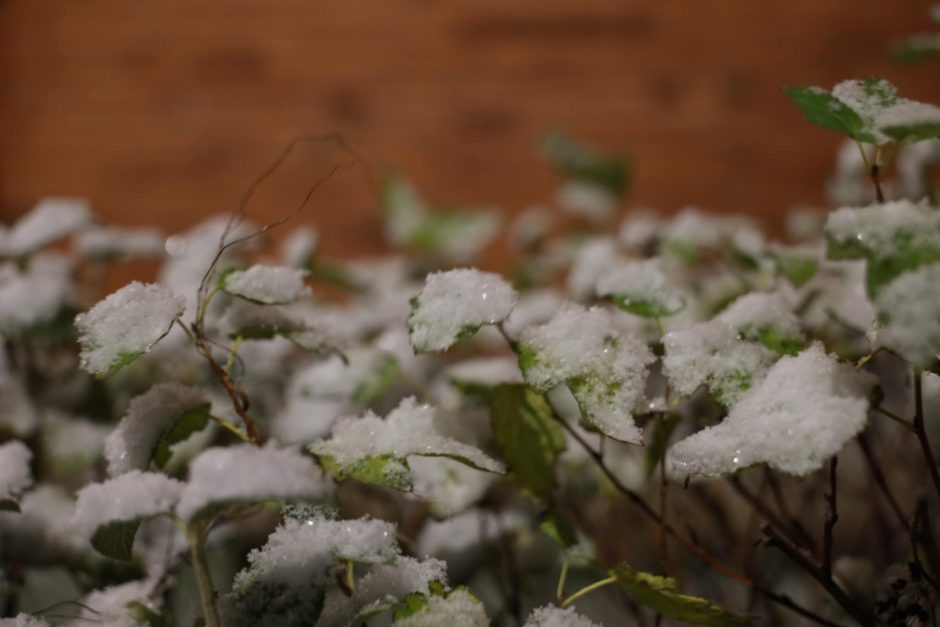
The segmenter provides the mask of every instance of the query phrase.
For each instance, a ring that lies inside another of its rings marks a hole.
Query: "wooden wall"
[[[845,77],[888,76],[914,97],[940,101],[940,64],[908,67],[893,65],[885,51],[891,38],[928,27],[928,0],[713,0],[572,0],[448,2],[437,0],[0,0],[0,218],[10,221],[47,193],[89,195],[102,216],[126,224],[157,222],[169,230],[180,229],[206,215],[231,208],[246,185],[295,134],[339,130],[377,170],[392,165],[414,178],[433,200],[450,203],[494,203],[512,212],[548,197],[554,179],[535,149],[538,136],[547,129],[560,126],[634,158],[637,176],[630,202],[673,211],[691,202],[716,211],[748,211],[775,221],[792,204],[818,202],[836,142],[831,134],[808,126],[780,92],[782,84],[832,84]],[[376,248],[378,223],[361,175],[345,170],[320,191],[308,218],[325,230],[325,245],[331,252],[356,253]],[[323,173],[340,155],[326,146],[301,150],[259,198],[254,211],[273,216],[292,207],[307,182]]]

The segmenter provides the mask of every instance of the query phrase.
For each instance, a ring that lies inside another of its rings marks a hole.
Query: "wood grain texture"
[[[339,130],[377,170],[392,165],[416,180],[430,199],[444,203],[495,204],[512,213],[550,197],[554,179],[535,149],[539,135],[559,126],[633,158],[637,175],[629,203],[673,211],[691,202],[715,211],[749,211],[774,222],[790,205],[818,202],[837,140],[830,133],[807,126],[779,90],[785,84],[832,84],[843,78],[884,74],[914,97],[940,102],[940,66],[901,67],[888,60],[887,45],[896,36],[927,28],[927,1],[821,0],[689,2],[481,0],[463,3],[425,0],[158,0],[0,0],[0,219],[12,220],[45,194],[76,194],[91,197],[100,215],[123,224],[158,223],[168,230],[180,229],[209,214],[230,209],[248,183],[294,135]],[[377,249],[380,238],[372,199],[358,172],[344,170],[319,192],[306,219],[322,227],[328,252],[356,254]],[[292,208],[307,185],[342,155],[323,146],[301,150],[258,198],[253,212],[270,218]]]

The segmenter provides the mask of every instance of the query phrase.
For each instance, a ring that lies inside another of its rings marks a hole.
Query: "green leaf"
[[[486,618],[482,603],[463,585],[449,591],[439,582],[433,581],[429,585],[429,594],[413,593],[406,596],[393,613],[393,624],[408,620],[409,624],[431,627],[440,627],[439,619],[445,615],[454,625],[475,624]],[[435,600],[436,607],[431,609],[431,600]]]
[[[572,179],[597,185],[617,198],[623,198],[627,190],[629,182],[629,165],[626,159],[620,156],[605,156],[588,146],[559,131],[554,131],[544,136],[542,144],[545,155],[558,171]]]
[[[780,355],[785,355],[794,356],[803,350],[806,346],[806,342],[804,338],[787,335],[778,328],[771,326],[760,326],[762,327],[742,328],[740,331],[744,338],[751,341],[757,341],[769,349]]]
[[[827,236],[827,257],[834,260],[866,259],[866,283],[869,296],[875,298],[881,290],[900,275],[926,265],[940,261],[940,248],[915,245],[911,233],[898,232],[892,240],[893,253],[889,256],[882,255],[875,249],[867,247],[857,238],[838,240],[831,236]]]
[[[401,491],[409,491],[412,486],[409,466],[406,458],[401,458],[390,455],[381,455],[368,457],[358,460],[354,464],[342,465],[333,458],[327,455],[319,455],[318,458],[324,469],[340,481],[349,478],[368,484],[386,487]]]
[[[801,287],[814,277],[820,266],[818,259],[811,257],[785,253],[776,253],[775,258],[776,264],[778,268],[790,282],[796,287]]]
[[[129,521],[117,521],[98,527],[91,538],[91,545],[101,554],[118,561],[131,561],[133,557],[132,551],[136,534],[141,524],[141,520],[137,519]]]
[[[352,393],[352,401],[363,404],[368,404],[389,390],[399,379],[401,372],[397,359],[392,354],[384,354],[377,358],[374,368],[356,387]]]
[[[134,621],[139,625],[146,625],[150,627],[163,627],[167,624],[162,616],[149,608],[139,601],[131,601],[126,606],[129,614]]]
[[[930,121],[926,121],[908,124],[882,127],[882,131],[896,142],[900,144],[907,144],[940,137],[940,119]]]
[[[210,404],[207,403],[199,407],[191,409],[182,414],[161,436],[155,445],[150,459],[156,467],[162,469],[170,459],[172,453],[171,448],[176,444],[185,440],[192,434],[203,430],[210,420]]]
[[[804,87],[793,86],[784,88],[785,92],[803,113],[807,121],[853,138],[858,139],[864,127],[864,121],[858,114],[827,91],[817,87]]]
[[[672,578],[658,576],[636,570],[626,564],[619,564],[608,572],[635,602],[665,616],[689,623],[714,627],[733,627],[753,624],[753,617],[737,614],[716,605],[703,598],[679,593],[678,583]]]
[[[752,386],[752,377],[749,372],[742,370],[731,370],[726,372],[722,372],[720,377],[708,377],[706,381],[707,386],[713,397],[718,403],[725,407],[730,407],[732,399],[740,398],[740,396]]]
[[[552,511],[540,524],[540,529],[563,549],[569,549],[577,544],[578,538],[576,530],[570,522],[556,511]]]
[[[667,317],[679,312],[683,308],[685,303],[671,305],[666,300],[647,300],[632,298],[625,294],[614,294],[609,297],[620,309],[635,315],[651,319]]]
[[[494,388],[490,396],[490,417],[496,441],[520,490],[530,497],[540,501],[550,502],[556,486],[555,467],[558,455],[566,449],[566,439],[562,428],[555,422],[551,408],[543,396],[528,386],[519,384],[504,384]]]

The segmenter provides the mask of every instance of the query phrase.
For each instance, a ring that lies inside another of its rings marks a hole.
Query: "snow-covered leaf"
[[[874,382],[873,377],[827,355],[818,342],[794,357],[783,357],[769,370],[763,381],[741,399],[720,424],[702,430],[677,443],[667,453],[667,472],[674,479],[679,480],[698,475],[712,477],[724,475],[758,463],[766,463],[776,470],[801,476],[817,470],[849,440],[861,431],[867,420],[869,403],[868,396]]]
[[[27,446],[17,440],[0,445],[0,509],[18,511],[17,498],[32,482],[32,474],[30,468],[32,453]]]
[[[437,456],[450,458],[480,470],[497,473],[503,472],[503,466],[476,447],[444,435],[439,432],[434,407],[419,404],[414,398],[406,398],[384,420],[370,411],[361,417],[343,417],[334,425],[331,439],[313,443],[309,449],[318,456],[324,466],[339,480],[351,477],[363,482],[387,486],[401,490],[410,489],[412,484],[407,458],[411,456]]]
[[[210,517],[229,505],[278,500],[310,501],[324,499],[331,491],[331,486],[310,458],[292,450],[275,448],[270,445],[262,448],[249,444],[234,446],[208,448],[191,461],[189,477],[176,508],[177,515],[186,520]]]
[[[685,299],[679,289],[671,283],[663,269],[660,260],[654,259],[622,263],[602,275],[598,281],[596,291],[599,296],[608,297],[622,309],[630,313],[644,317],[655,318],[670,316],[680,311],[685,306]]]
[[[561,609],[556,605],[548,605],[536,609],[532,612],[525,623],[524,627],[602,627],[596,623],[579,614],[572,608]]]
[[[83,256],[103,261],[119,260],[135,258],[160,258],[164,253],[164,239],[159,230],[151,228],[125,229],[110,227],[101,227],[83,231],[76,239],[75,246],[78,252]]]
[[[608,156],[600,154],[595,148],[578,141],[559,131],[554,131],[544,136],[542,144],[545,155],[555,168],[565,176],[578,182],[593,185],[604,191],[615,199],[623,198],[629,183],[629,165],[626,159],[620,156]]]
[[[157,284],[145,284],[135,281],[113,293],[86,312],[78,315],[74,322],[80,334],[79,341],[82,347],[81,362],[83,368],[99,377],[106,377],[149,350],[167,334],[175,321],[184,313],[185,301],[165,287]]]
[[[246,270],[233,270],[224,272],[219,279],[219,285],[226,293],[263,305],[281,305],[291,303],[310,293],[304,281],[307,271],[281,266],[254,265]]]
[[[460,269],[429,274],[422,290],[412,301],[412,313],[408,321],[411,342],[417,352],[444,351],[458,341],[472,335],[483,325],[497,324],[508,317],[516,303],[517,295],[510,285],[498,275],[473,269]]]
[[[903,274],[881,289],[876,300],[878,323],[874,337],[875,345],[889,348],[911,363],[920,367],[931,367],[940,353],[940,263],[934,263]]]
[[[28,267],[23,270],[13,263],[0,264],[0,334],[12,336],[41,330],[54,323],[67,302],[72,281],[70,264],[64,256],[52,253],[43,253],[33,257]]]
[[[642,442],[642,433],[633,421],[632,414],[643,399],[648,369],[654,358],[644,342],[624,328],[611,311],[596,307],[589,309],[567,302],[547,324],[527,328],[522,332],[519,349],[520,366],[527,382],[538,391],[544,392],[565,383],[578,401],[584,420],[608,436],[621,441],[637,443]]]
[[[395,610],[393,626],[402,627],[439,627],[443,625],[449,625],[453,627],[488,627],[490,623],[482,603],[465,588],[461,587],[447,592],[439,583],[432,581],[430,594],[413,593],[405,597],[401,607]]]
[[[4,253],[10,256],[17,257],[29,254],[49,244],[68,236],[89,224],[91,220],[90,202],[81,198],[59,197],[49,197],[41,200],[32,211],[20,219],[10,230],[5,238]]]

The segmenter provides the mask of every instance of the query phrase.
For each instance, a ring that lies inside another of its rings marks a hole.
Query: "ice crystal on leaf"
[[[873,377],[827,355],[818,342],[794,357],[783,357],[770,369],[763,381],[741,399],[720,424],[702,430],[677,443],[667,452],[668,474],[676,480],[698,475],[712,477],[724,475],[757,463],[766,463],[775,469],[791,474],[801,476],[819,469],[827,459],[838,452],[847,441],[859,433],[865,425],[869,407],[868,395],[874,383]]]
[[[614,313],[598,307],[589,309],[567,302],[548,323],[527,328],[520,335],[520,364],[527,382],[538,391],[544,392],[563,383],[570,388],[581,409],[583,418],[607,435],[617,440],[636,443],[642,442],[642,433],[633,421],[632,413],[643,400],[648,368],[655,359],[644,342],[625,329]]]
[[[80,334],[79,341],[82,347],[81,358],[82,367],[100,377],[109,375],[148,351],[168,333],[174,321],[182,315],[185,307],[184,299],[174,294],[167,288],[157,284],[145,284],[135,281],[113,293],[86,312],[78,315],[75,320],[75,325]]]
[[[429,274],[422,290],[412,301],[413,310],[408,322],[411,342],[417,352],[444,351],[458,341],[475,333],[481,326],[499,323],[508,317],[516,302],[517,294],[509,284],[498,275],[473,269],[460,269]]]

